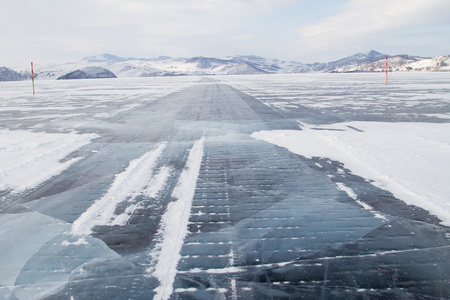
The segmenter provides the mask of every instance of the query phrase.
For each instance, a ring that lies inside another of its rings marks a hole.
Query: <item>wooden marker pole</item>
[[[388,56],[386,56],[386,87],[388,84]]]
[[[33,62],[31,62],[31,66],[32,78],[33,94],[34,95],[35,95],[35,91],[34,78]]]

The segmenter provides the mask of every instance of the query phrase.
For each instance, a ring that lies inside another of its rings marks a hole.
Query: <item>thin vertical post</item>
[[[31,66],[32,80],[33,91],[33,95],[35,95],[35,91],[34,78],[34,73],[33,62],[31,62]]]
[[[386,56],[386,87],[388,84],[388,56]]]

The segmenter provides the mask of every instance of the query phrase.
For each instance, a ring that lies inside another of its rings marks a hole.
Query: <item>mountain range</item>
[[[389,56],[373,50],[367,53],[360,53],[332,62],[307,64],[291,61],[283,61],[276,59],[268,59],[257,56],[239,56],[219,58],[207,57],[177,58],[162,56],[155,58],[126,58],[108,54],[103,54],[87,57],[80,61],[67,63],[36,66],[35,71],[35,76],[40,79],[54,79],[80,69],[90,67],[98,67],[108,69],[118,77],[142,77],[165,76],[196,75],[234,75],[257,74],[284,74],[318,72],[346,73],[351,72],[378,72],[385,71],[386,57],[388,57],[388,65],[389,71],[450,71],[450,56],[439,56],[432,58],[404,55]],[[22,70],[18,72],[2,67],[0,71],[0,81],[25,80],[31,77],[27,70]]]

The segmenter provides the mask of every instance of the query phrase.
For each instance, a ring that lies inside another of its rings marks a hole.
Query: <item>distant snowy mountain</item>
[[[0,67],[0,81],[18,81],[25,80],[32,77],[30,75],[23,73],[19,73],[11,69],[4,67]]]
[[[439,56],[432,58],[425,58],[402,55],[388,57],[388,67],[389,71],[426,71],[441,72],[450,71],[450,56]],[[372,62],[366,62],[354,65],[349,65],[334,69],[333,72],[343,73],[354,72],[378,72],[385,71],[386,65],[386,61],[385,58]]]
[[[317,65],[314,70],[321,71],[332,71],[342,67],[353,66],[365,63],[370,63],[378,61],[384,59],[388,55],[380,53],[373,50],[367,53],[358,53],[348,57],[332,62]]]
[[[110,54],[103,54],[87,57],[81,61],[62,64],[35,67],[35,74],[41,79],[55,79],[72,71],[94,66],[108,69],[118,77],[142,77],[196,75],[234,75],[278,73],[285,74],[315,72],[331,72],[335,73],[346,72],[371,72],[384,71],[386,55],[389,59],[389,67],[391,71],[450,71],[450,56],[442,56],[431,58],[403,55],[390,56],[373,50],[367,53],[359,53],[333,62],[308,64],[291,61],[283,61],[275,59],[268,59],[257,56],[240,56],[216,58],[211,57],[174,58],[166,56],[161,56],[157,58],[125,58]],[[0,74],[0,78],[21,78],[8,75]],[[23,75],[28,70],[24,70]]]

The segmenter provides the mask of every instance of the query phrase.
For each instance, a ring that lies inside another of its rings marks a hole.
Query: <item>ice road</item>
[[[112,79],[36,82],[36,96],[32,96],[30,82],[1,82],[0,90],[0,299],[392,299],[450,299],[450,217],[448,180],[450,176],[450,73],[394,73],[388,87],[380,74],[328,74]]]

